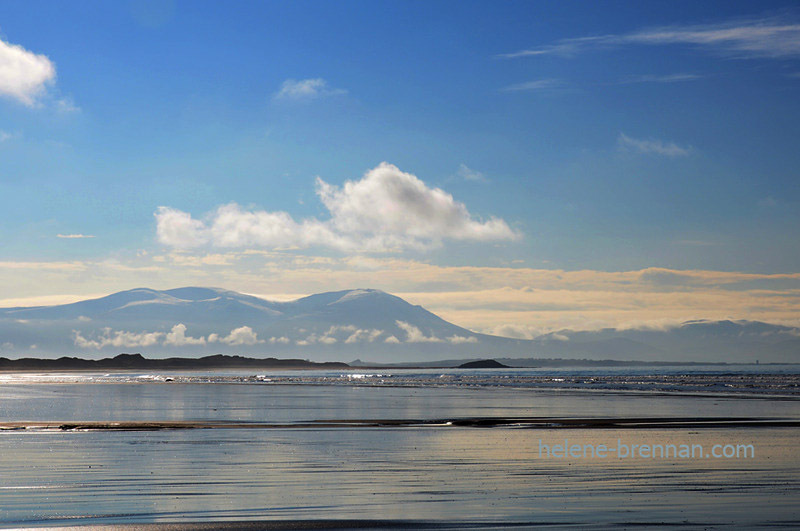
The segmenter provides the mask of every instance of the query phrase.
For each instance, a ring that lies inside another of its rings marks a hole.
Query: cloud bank
[[[430,187],[414,175],[402,171],[395,166],[384,162],[368,172],[359,181],[346,181],[341,188],[317,178],[316,194],[330,214],[330,219],[323,221],[313,218],[296,222],[288,213],[244,209],[235,202],[221,206],[201,220],[192,218],[191,214],[165,206],[159,207],[155,213],[157,240],[170,247],[185,249],[207,245],[225,248],[257,248],[278,249],[320,246],[346,251],[385,252],[409,248],[422,249],[440,246],[443,240],[491,242],[516,240],[521,236],[500,219],[492,216],[486,221],[475,220],[465,206],[443,190]]]
[[[177,347],[206,345],[212,343],[222,343],[235,346],[260,344],[266,342],[258,337],[250,326],[244,326],[231,330],[227,337],[212,333],[207,338],[203,336],[195,338],[187,335],[187,328],[184,324],[180,323],[173,326],[169,332],[137,332],[114,330],[109,327],[103,328],[101,333],[93,338],[85,338],[80,331],[73,330],[72,334],[74,343],[78,348],[99,350],[108,347],[148,347],[158,345]]]

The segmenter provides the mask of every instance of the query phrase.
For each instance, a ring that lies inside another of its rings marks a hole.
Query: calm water
[[[716,382],[709,393],[626,390],[569,387],[569,378],[667,376],[671,386],[686,375],[682,370],[669,375],[633,372],[549,373],[565,380],[563,389],[521,385],[510,380],[527,374],[473,371],[466,375],[438,371],[393,372],[391,376],[352,371],[249,374],[230,372],[169,374],[13,375],[0,384],[0,422],[33,422],[29,430],[0,430],[0,525],[7,527],[120,523],[311,519],[396,519],[429,522],[466,522],[493,525],[529,524],[596,525],[672,524],[793,527],[800,524],[800,454],[797,449],[800,429],[792,427],[605,429],[522,429],[512,426],[485,428],[447,426],[292,428],[291,423],[316,420],[505,418],[509,417],[624,418],[659,417],[738,417],[800,419],[800,402],[791,390],[792,372],[777,372],[786,386],[765,395],[765,389],[720,393]],[[542,454],[540,449],[560,444],[565,438],[580,445],[651,444],[698,445],[753,444],[754,458],[563,458]],[[35,422],[72,422],[184,421],[196,423],[223,421],[281,423],[282,428],[131,431],[38,429]],[[697,376],[731,375],[717,370]]]

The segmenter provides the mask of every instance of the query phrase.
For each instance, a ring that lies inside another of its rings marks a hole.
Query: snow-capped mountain
[[[748,321],[691,321],[665,329],[606,329],[590,331],[561,330],[528,340],[507,338],[476,333],[446,321],[419,306],[412,305],[398,297],[376,289],[357,289],[317,294],[287,302],[277,302],[218,288],[188,287],[161,291],[141,288],[65,305],[0,309],[0,357],[56,357],[65,355],[98,358],[121,352],[141,352],[151,357],[196,356],[221,353],[260,356],[304,358],[319,361],[360,359],[388,363],[481,358],[555,358],[659,361],[800,362],[800,328]]]
[[[412,305],[400,298],[376,289],[359,289],[317,294],[287,302],[277,302],[218,288],[188,287],[162,291],[142,288],[116,293],[102,298],[55,306],[0,309],[0,352],[39,356],[77,353],[82,356],[119,351],[141,351],[153,355],[228,353],[304,356],[315,359],[352,359],[360,356],[376,360],[420,360],[460,351],[466,356],[478,355],[490,345],[508,354],[527,354],[522,347],[525,341],[478,334],[450,323],[419,306]]]

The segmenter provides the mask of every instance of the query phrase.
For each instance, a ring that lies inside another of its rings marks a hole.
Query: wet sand
[[[800,525],[800,461],[797,448],[800,432],[800,401],[791,398],[771,399],[762,395],[722,397],[541,389],[401,386],[287,385],[140,382],[130,383],[0,385],[0,527],[82,526],[94,529],[301,529],[372,528],[383,529],[629,528],[659,526],[695,528],[728,526],[790,528]],[[562,456],[541,451],[560,445],[681,446],[752,445],[753,456],[715,459],[703,454],[689,458]]]
[[[158,421],[104,422],[93,421],[79,422],[40,422],[32,421],[0,422],[0,431],[24,430],[31,431],[140,431],[218,429],[278,429],[379,428],[448,427],[492,428],[497,427],[535,429],[644,429],[667,428],[680,429],[729,428],[764,428],[787,427],[800,428],[800,420],[786,419],[770,419],[735,417],[712,418],[706,417],[680,418],[583,418],[532,417],[502,418],[498,417],[478,418],[418,419],[337,419],[290,423],[225,422]]]

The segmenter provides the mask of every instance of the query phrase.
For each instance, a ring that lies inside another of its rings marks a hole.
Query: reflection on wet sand
[[[796,448],[800,415],[797,400],[608,394],[560,390],[416,388],[168,384],[4,385],[0,390],[0,527],[77,525],[174,524],[248,529],[269,524],[275,528],[377,527],[384,528],[423,527],[445,529],[533,526],[626,527],[659,524],[694,527],[726,525],[789,527],[800,524],[800,464]],[[753,445],[754,456],[734,459],[558,456],[541,451],[562,444],[613,446],[621,442],[627,445],[674,446]]]

